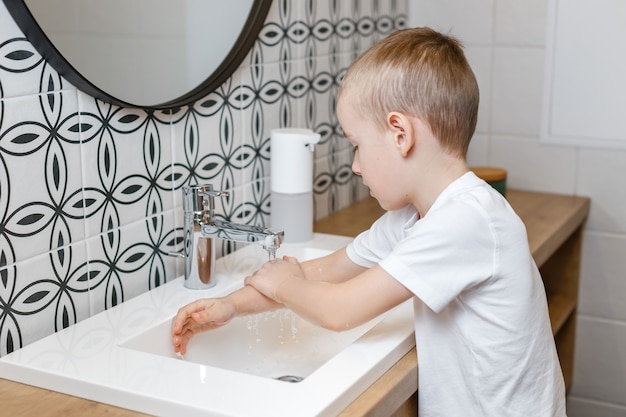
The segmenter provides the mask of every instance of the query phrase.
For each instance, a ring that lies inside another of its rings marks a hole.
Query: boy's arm
[[[264,296],[252,287],[246,286],[224,297],[199,299],[180,308],[172,321],[171,332],[174,351],[185,355],[186,347],[191,338],[196,334],[222,326],[237,316],[272,310],[283,306]]]
[[[251,286],[246,286],[224,297],[201,299],[181,307],[172,322],[171,330],[173,347],[175,351],[185,355],[187,343],[195,334],[221,326],[227,323],[234,317],[268,311],[283,307],[283,305],[267,297]],[[345,254],[343,249],[330,255],[302,263],[303,267],[306,272],[306,279],[321,281],[326,280],[342,281],[356,275],[364,269],[351,262]]]
[[[253,275],[246,278],[246,284],[254,287],[260,292],[278,303],[283,304],[302,316],[326,328],[339,331],[350,329],[366,322],[412,297],[413,293],[406,288],[379,266],[368,269],[357,266],[350,261],[343,249],[330,256],[336,257],[334,264],[340,265],[348,271],[358,273],[349,279],[343,279],[346,275],[329,275],[327,280],[315,279],[324,276],[322,269],[318,274],[307,264],[300,265],[295,258],[286,258],[265,265]]]
[[[303,262],[300,264],[307,280],[331,282],[342,282],[353,278],[368,269],[360,266],[351,261],[346,254],[346,248],[342,248],[326,256]]]

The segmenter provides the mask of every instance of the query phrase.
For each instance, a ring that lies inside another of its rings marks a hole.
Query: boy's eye
[[[356,153],[358,150],[358,146],[356,145],[354,146],[353,147],[353,153]]]

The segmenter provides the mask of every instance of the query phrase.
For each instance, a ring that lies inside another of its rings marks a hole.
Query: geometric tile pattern
[[[185,184],[210,183],[231,193],[220,201],[216,211],[223,219],[262,226],[269,220],[269,133],[272,128],[291,126],[311,128],[322,135],[315,152],[315,213],[318,219],[367,195],[350,170],[351,156],[336,120],[334,104],[341,77],[355,56],[385,35],[405,25],[407,2],[394,0],[308,1],[283,0],[274,2],[264,26],[250,53],[235,74],[214,92],[192,104],[168,112],[111,106],[79,91],[59,75],[34,49],[10,18],[4,6],[0,6],[0,356],[177,277],[183,272],[181,263],[167,254],[180,250],[182,218],[180,189]],[[232,243],[222,242],[222,253],[233,249]]]

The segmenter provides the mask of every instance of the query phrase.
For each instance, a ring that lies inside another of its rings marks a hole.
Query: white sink
[[[346,332],[335,332],[318,327],[304,320],[289,310],[281,310],[268,313],[234,319],[231,323],[221,328],[195,336],[189,345],[184,360],[204,365],[291,382],[300,382],[338,353],[356,340],[372,327],[375,321]],[[173,358],[179,358],[172,350],[170,340],[170,320],[168,320],[125,342],[119,346],[153,354]]]
[[[209,290],[199,291],[184,289],[182,279],[178,279],[30,345],[0,359],[0,377],[160,416],[230,416],[234,417],[335,416],[414,346],[412,303],[408,302],[368,323],[350,331],[337,333],[314,326],[285,310],[238,318],[222,328],[198,335],[191,341],[184,359],[177,358],[171,347],[170,327],[171,319],[179,307],[198,298],[224,295],[241,286],[242,279],[261,265],[268,257],[260,247],[249,246],[217,261],[218,284]],[[278,252],[303,260],[323,255],[348,243],[350,238],[317,234],[312,242],[284,245]]]

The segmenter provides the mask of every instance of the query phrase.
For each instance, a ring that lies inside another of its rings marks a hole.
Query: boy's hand
[[[305,279],[305,274],[300,264],[296,258],[285,256],[283,258],[273,261],[265,263],[262,267],[251,276],[245,278],[245,284],[253,287],[258,291],[267,297],[277,302],[281,302],[277,296],[277,291],[282,283],[291,279]]]
[[[189,341],[195,334],[208,330],[219,327],[229,322],[235,316],[235,308],[233,304],[221,298],[215,299],[200,299],[181,308],[173,319],[171,328],[174,351],[184,355]]]

